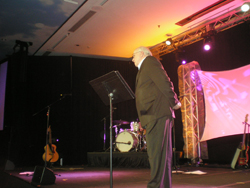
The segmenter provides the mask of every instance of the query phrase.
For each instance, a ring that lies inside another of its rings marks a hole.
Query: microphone
[[[73,95],[71,94],[60,94],[60,97],[71,96]]]

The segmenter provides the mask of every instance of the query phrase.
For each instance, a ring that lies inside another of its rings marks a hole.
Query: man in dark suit
[[[146,188],[171,188],[172,184],[171,180],[172,152],[172,121],[174,117],[174,110],[179,109],[181,105],[174,90],[173,85],[164,69],[162,65],[152,54],[148,48],[144,47],[139,47],[134,51],[132,60],[139,70],[136,79],[136,89],[135,93],[136,97],[136,106],[139,119],[142,127],[146,129],[147,150],[151,171],[151,178]]]

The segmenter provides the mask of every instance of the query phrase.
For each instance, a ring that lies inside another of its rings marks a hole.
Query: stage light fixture
[[[183,64],[186,64],[187,63],[187,59],[186,54],[184,49],[180,48],[178,49],[174,52],[175,56],[176,62]]]
[[[28,53],[28,48],[34,44],[32,42],[28,42],[17,40],[14,42],[16,43],[14,47],[13,46],[14,54],[17,47],[21,48],[19,50],[19,52],[24,52]]]
[[[165,42],[167,46],[168,46],[172,45],[172,41],[173,43],[172,38],[168,38]]]
[[[203,41],[203,46],[204,50],[209,51],[211,49],[213,41],[212,42],[212,37],[206,37]]]
[[[186,64],[186,60],[182,60],[182,63],[183,65]]]
[[[214,23],[210,23],[212,24],[209,24],[205,26],[206,28],[206,32],[205,32],[201,34],[201,38],[203,38],[203,48],[205,51],[209,51],[214,45],[214,37],[217,33],[215,29],[214,28]]]
[[[208,44],[205,44],[204,46],[204,50],[209,51],[211,48],[212,47]]]
[[[250,5],[246,3],[241,6],[241,10],[244,12],[246,12],[250,9]]]
[[[205,51],[209,51],[214,45],[214,36],[217,32],[213,29],[210,29],[208,26],[207,28],[207,32],[203,33],[201,36],[203,39],[203,48]]]

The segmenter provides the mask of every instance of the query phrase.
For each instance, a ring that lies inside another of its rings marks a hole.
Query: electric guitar
[[[245,120],[246,121],[242,123],[245,125],[243,139],[242,141],[237,148],[233,159],[231,163],[231,168],[234,169],[235,169],[235,167],[237,162],[237,160],[239,165],[243,165],[248,166],[248,158],[249,142],[249,133],[248,136],[247,147],[246,147],[245,143],[246,129],[247,124],[248,126],[250,125],[247,123],[248,119],[248,114],[246,114]],[[244,151],[245,149],[245,152]],[[245,154],[245,157],[244,155]]]
[[[248,166],[248,162],[249,156],[248,158],[249,144],[249,134],[248,136],[247,143],[247,147],[245,142],[246,138],[246,128],[248,120],[248,113],[245,118],[245,122],[244,123],[245,125],[243,138],[241,150],[241,154],[238,160],[238,164],[242,166],[244,165]]]
[[[51,128],[50,125],[47,131],[49,136],[49,144],[48,142],[47,146],[44,147],[45,152],[42,157],[44,161],[46,160],[47,162],[51,162],[51,163],[55,162],[59,159],[59,155],[56,150],[56,145],[52,144],[52,139]]]

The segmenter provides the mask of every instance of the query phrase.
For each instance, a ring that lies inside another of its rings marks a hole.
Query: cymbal
[[[131,123],[123,120],[113,120],[114,125],[115,124],[120,124],[118,125],[125,124],[129,124]]]

